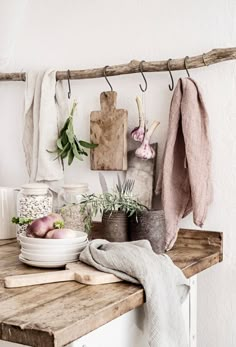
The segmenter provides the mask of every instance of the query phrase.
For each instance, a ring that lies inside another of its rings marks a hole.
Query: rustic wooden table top
[[[143,304],[144,300],[144,292],[141,286],[121,282],[113,284],[90,286],[83,285],[76,282],[69,282],[41,285],[23,288],[7,289],[3,287],[3,278],[7,276],[46,271],[29,267],[18,261],[19,248],[15,240],[0,241],[0,318],[1,324],[0,339],[32,346],[43,347],[63,346],[71,342],[123,314]],[[180,230],[178,239],[173,249],[168,253],[176,265],[181,268],[186,276],[190,277],[217,263],[222,261],[222,234],[218,232]]]

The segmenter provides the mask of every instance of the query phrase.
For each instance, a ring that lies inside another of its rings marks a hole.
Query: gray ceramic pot
[[[138,240],[145,239],[149,240],[152,246],[154,252],[158,254],[164,253],[165,249],[165,221],[164,214],[163,210],[151,210],[149,211],[144,211],[137,214],[129,218],[129,239],[132,241]]]
[[[111,211],[103,213],[102,220],[103,231],[102,236],[107,240],[113,242],[121,242],[128,241],[128,219],[126,213],[120,211],[116,211],[110,212]]]

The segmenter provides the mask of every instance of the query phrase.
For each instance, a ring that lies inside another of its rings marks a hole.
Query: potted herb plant
[[[119,242],[128,241],[128,218],[132,216],[136,216],[137,213],[148,209],[132,197],[132,191],[134,184],[134,180],[127,180],[122,183],[118,177],[118,183],[114,191],[110,193],[107,191],[97,195],[96,194],[84,195],[81,203],[81,211],[83,214],[86,210],[90,210],[89,216],[87,215],[85,222],[87,230],[92,228],[91,227],[92,218],[100,212],[102,216],[102,222],[103,228],[101,237],[113,242]]]

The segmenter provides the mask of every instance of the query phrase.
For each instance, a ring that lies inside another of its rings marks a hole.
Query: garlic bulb
[[[141,145],[135,152],[135,154],[138,158],[146,160],[151,159],[155,157],[155,152],[153,148],[151,147],[150,142],[151,137],[153,133],[157,127],[160,123],[159,121],[154,121],[151,126],[145,134],[144,138]]]
[[[136,101],[138,109],[139,119],[139,126],[133,129],[131,133],[132,138],[136,141],[141,142],[143,141],[145,134],[145,121],[144,114],[142,108],[142,102],[140,97],[136,97]]]

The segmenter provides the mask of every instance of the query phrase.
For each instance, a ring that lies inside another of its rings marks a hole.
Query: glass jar
[[[22,186],[20,191],[17,196],[17,217],[22,217],[26,218],[35,219],[40,218],[49,214],[52,213],[53,207],[53,195],[49,189],[48,185],[41,183],[29,183],[31,184],[26,184]],[[28,225],[23,225],[21,226],[17,226],[17,239],[19,238],[19,234],[24,233]]]
[[[81,231],[86,231],[86,229],[84,221],[86,216],[85,212],[82,213],[80,207],[80,203],[83,197],[83,194],[89,193],[88,184],[86,183],[79,184],[69,185],[64,185],[59,193],[58,198],[58,204],[59,212],[64,219],[65,227],[68,228]]]

